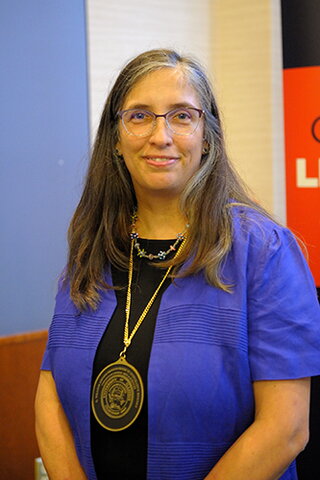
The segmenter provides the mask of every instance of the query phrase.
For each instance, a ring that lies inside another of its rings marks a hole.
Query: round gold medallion
[[[91,404],[94,415],[99,424],[105,429],[113,431],[119,431],[128,428],[136,419],[141,411],[144,395],[143,383],[140,374],[132,365],[128,363],[124,357],[120,357],[118,361],[107,366],[102,370],[96,379],[93,387]]]

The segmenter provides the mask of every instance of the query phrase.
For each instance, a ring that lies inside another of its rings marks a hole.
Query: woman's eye
[[[133,118],[142,119],[144,118],[145,114],[142,112],[138,112],[134,114],[133,113]]]
[[[185,121],[183,122],[190,121],[191,119],[191,115],[186,111],[178,111],[180,112],[176,112],[176,115],[175,113],[174,118],[178,121]]]
[[[135,121],[142,121],[147,119],[148,118],[148,114],[146,112],[140,111],[134,111],[136,112],[132,112],[130,116],[130,120]]]

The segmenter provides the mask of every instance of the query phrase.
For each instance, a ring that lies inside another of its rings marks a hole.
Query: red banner
[[[309,66],[305,67],[284,69],[284,104],[285,126],[286,168],[287,223],[289,228],[302,239],[307,247],[309,258],[309,263],[315,279],[316,285],[320,287],[320,66]]]

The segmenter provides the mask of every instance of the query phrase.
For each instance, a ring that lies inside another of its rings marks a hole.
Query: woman
[[[36,399],[36,427],[41,454],[51,479],[141,479],[292,480],[297,478],[294,459],[305,446],[308,436],[309,376],[320,373],[320,315],[312,279],[303,257],[291,233],[277,224],[249,198],[226,157],[219,116],[211,88],[202,69],[195,61],[168,50],[154,50],[142,54],[130,62],[120,74],[107,100],[98,130],[85,188],[69,229],[69,262],[59,289]]]

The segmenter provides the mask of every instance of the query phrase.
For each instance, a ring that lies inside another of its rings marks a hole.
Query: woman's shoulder
[[[258,206],[256,208],[252,206],[236,202],[229,203],[232,221],[233,237],[233,243],[248,244],[253,248],[258,250],[267,249],[275,250],[285,245],[296,245],[297,243],[294,234],[287,227],[282,225],[278,222],[273,217]]]
[[[66,275],[66,269],[64,269],[60,275],[58,279],[57,286],[57,291],[55,299],[55,307],[54,314],[65,313],[63,314],[77,315],[79,312],[71,298],[70,291],[70,283]]]
[[[233,227],[232,259],[242,265],[246,265],[246,272],[252,280],[252,284],[259,285],[271,279],[274,288],[281,280],[286,287],[290,285],[294,291],[308,291],[314,301],[315,289],[313,278],[307,263],[307,254],[305,246],[296,237],[291,230],[275,221],[266,213],[257,209],[238,204],[231,206]],[[317,312],[319,306],[316,300]]]
[[[83,315],[100,318],[105,313],[102,313],[106,303],[108,304],[114,302],[115,297],[113,288],[108,288],[108,289],[101,287],[100,298],[96,308],[92,308],[89,306],[83,310],[76,306],[72,298],[71,291],[70,279],[67,274],[65,268],[58,278],[55,302],[54,315],[61,315],[77,317]],[[111,274],[110,268],[106,268],[104,274],[104,279],[108,285],[112,285]]]

